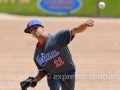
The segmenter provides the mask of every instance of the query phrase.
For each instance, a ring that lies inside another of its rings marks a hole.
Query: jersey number
[[[54,62],[56,66],[57,67],[58,67],[64,64],[63,60],[62,60],[59,56],[57,60],[54,60]]]

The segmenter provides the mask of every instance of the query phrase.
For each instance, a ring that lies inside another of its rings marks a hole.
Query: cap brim
[[[31,26],[30,26],[25,29],[24,32],[26,33],[30,33],[30,31],[29,31],[31,27],[36,26],[41,26],[43,25],[36,24]]]

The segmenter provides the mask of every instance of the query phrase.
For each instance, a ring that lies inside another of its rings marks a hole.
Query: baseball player
[[[35,19],[29,21],[25,30],[23,31],[26,33],[30,34],[35,38],[36,38],[38,42],[37,42],[34,54],[34,61],[38,69],[38,74],[34,77],[29,77],[25,80],[20,83],[22,90],[26,90],[29,87],[35,87],[40,80],[45,76],[47,76],[47,80],[50,90],[59,90],[61,86],[61,89],[64,90],[74,90],[75,86],[75,74],[76,70],[75,65],[73,61],[72,56],[69,50],[68,45],[74,38],[77,33],[80,33],[86,30],[88,26],[89,27],[93,27],[94,25],[94,24],[93,20],[88,20],[85,22],[81,24],[77,27],[75,27],[71,29],[61,30],[52,34],[49,34],[45,33],[43,24],[39,20]]]

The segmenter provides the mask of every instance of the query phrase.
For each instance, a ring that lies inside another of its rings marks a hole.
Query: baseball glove
[[[37,84],[37,83],[34,77],[28,77],[27,79],[21,82],[20,83],[21,89],[23,90],[27,90],[28,87],[33,87],[34,88]]]

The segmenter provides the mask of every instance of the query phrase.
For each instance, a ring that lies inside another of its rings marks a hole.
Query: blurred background
[[[115,0],[113,3],[113,0],[0,0],[0,12],[2,13],[6,13],[22,15],[26,15],[49,16],[71,16],[92,17],[119,17],[120,15],[120,9],[119,11],[120,4],[120,0]],[[105,9],[101,10],[98,7],[98,3],[100,2],[105,2],[106,4],[106,5]]]
[[[43,23],[46,33],[51,33],[56,32],[60,30],[72,28],[77,26],[89,19],[93,19],[95,26],[91,28],[87,28],[87,30],[82,33],[76,35],[72,42],[68,45],[72,55],[74,61],[76,65],[76,74],[77,78],[76,83],[75,90],[119,90],[120,86],[120,18],[119,20],[120,14],[120,0],[0,0],[0,90],[21,90],[20,82],[24,80],[29,76],[36,76],[38,72],[37,68],[33,60],[35,45],[36,47],[37,40],[35,39],[29,34],[24,33],[24,29],[25,29],[28,22],[32,19],[38,19]],[[48,84],[45,76],[38,84],[35,88],[28,88],[28,90],[49,90]],[[98,9],[98,2],[105,2],[106,6],[104,9]],[[88,78],[89,75],[93,76],[96,75],[97,79],[93,81],[93,79]],[[107,75],[107,78],[103,77]]]

